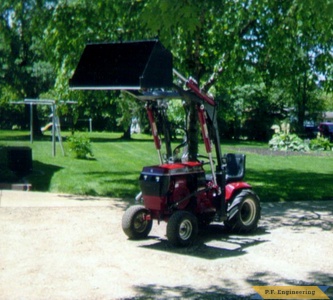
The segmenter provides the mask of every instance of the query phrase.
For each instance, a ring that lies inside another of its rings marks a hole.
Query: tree
[[[156,0],[146,1],[142,16],[151,32],[156,32],[164,44],[171,48],[174,54],[177,67],[187,75],[193,76],[206,93],[216,82],[218,77],[223,73],[232,74],[237,70],[244,55],[241,42],[245,35],[248,34],[256,20],[249,7],[252,1],[247,2],[237,1],[204,1],[192,5],[189,1],[183,0],[160,1]],[[189,112],[189,156],[191,160],[195,160],[198,152],[198,137],[197,122],[195,104],[191,102]]]
[[[325,78],[323,85],[327,90],[332,89],[332,69],[329,67],[333,62],[332,50],[333,44],[331,37],[333,32],[333,2],[328,0],[311,1],[288,0],[290,1],[270,1],[266,3],[266,8],[262,24],[257,30],[257,39],[259,43],[257,68],[263,74],[266,83],[269,87],[273,80],[278,80],[281,88],[287,91],[292,100],[290,105],[295,108],[297,117],[297,127],[298,131],[302,130],[305,119],[306,113],[320,110],[323,106],[319,101],[318,94],[320,77]],[[315,103],[320,104],[315,107]]]
[[[142,17],[150,31],[158,34],[163,43],[174,52],[176,66],[187,75],[192,75],[201,85],[205,93],[213,88],[220,104],[234,111],[235,105],[225,101],[235,101],[234,97],[224,97],[234,91],[235,87],[264,84],[266,96],[255,105],[248,96],[246,109],[253,112],[252,120],[260,119],[264,116],[280,112],[285,107],[295,107],[298,121],[298,130],[302,129],[306,114],[321,109],[316,92],[319,88],[319,78],[324,76],[325,80],[323,84],[328,91],[332,85],[332,30],[333,2],[326,0],[314,1],[310,0],[304,1],[297,0],[275,1],[262,0],[248,1],[207,1],[193,5],[187,1],[163,1],[151,0],[146,2],[143,10]],[[194,159],[197,151],[197,138],[195,111],[191,105],[190,140],[190,151]],[[230,120],[237,118],[237,111]],[[270,120],[264,127],[268,127]]]
[[[50,17],[54,5],[54,1],[38,0],[24,0],[26,1],[17,0],[9,1],[3,0],[0,5],[0,39],[1,43],[0,50],[0,61],[1,65],[0,78],[0,84],[2,92],[9,89],[14,92],[11,94],[16,98],[37,98],[39,94],[46,91],[52,87],[54,79],[54,71],[48,60],[48,57],[43,44],[43,30]],[[39,128],[38,119],[34,118],[34,124],[35,134],[40,133]],[[35,115],[37,118],[36,108],[35,106]]]
[[[129,133],[131,118],[127,117],[126,105],[119,101],[119,93],[88,91],[69,91],[68,86],[68,81],[71,77],[86,43],[91,42],[105,42],[138,39],[142,33],[136,20],[140,11],[136,9],[142,4],[138,1],[123,1],[119,0],[113,1],[84,1],[75,0],[71,1],[59,1],[53,11],[52,18],[54,22],[50,23],[46,29],[46,37],[47,45],[50,55],[50,60],[57,71],[57,77],[54,89],[59,96],[63,99],[78,99],[78,109],[81,114],[101,119],[100,116],[104,116],[108,123],[113,122],[113,125],[118,125],[124,129],[124,135]],[[117,109],[113,108],[117,105]]]
[[[280,110],[283,105],[296,108],[300,128],[307,112],[318,110],[318,89],[331,91],[333,85],[332,50],[333,4],[331,0],[294,0],[274,1],[264,0],[222,1],[218,0],[200,1],[194,4],[188,0],[107,1],[69,0],[36,0],[14,1],[3,0],[0,5],[0,80],[1,94],[14,95],[18,98],[27,97],[35,98],[46,92],[62,99],[79,99],[78,113],[88,115],[104,114],[107,118],[115,113],[111,108],[118,94],[110,93],[74,92],[68,90],[68,81],[87,42],[96,42],[147,39],[158,36],[161,41],[173,54],[175,67],[186,76],[193,76],[205,92],[211,92],[222,109],[223,123],[229,127],[237,120],[240,100],[231,94],[243,95],[247,110],[256,114],[250,117],[256,119],[264,115],[267,110]],[[196,158],[198,138],[195,109],[193,104],[190,108],[190,151],[192,159]],[[121,118],[126,123],[131,118]],[[248,98],[245,91],[251,92]]]

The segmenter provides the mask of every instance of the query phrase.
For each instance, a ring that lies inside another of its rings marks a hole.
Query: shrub
[[[272,150],[289,151],[306,152],[310,150],[308,145],[300,138],[295,134],[293,134],[282,132],[278,132],[273,135],[273,136],[271,140],[269,141],[269,145]]]
[[[93,156],[90,139],[87,136],[83,135],[75,135],[75,134],[67,138],[68,145],[71,152],[74,152],[76,158],[82,159],[86,159],[89,154],[92,158]]]
[[[309,145],[311,150],[318,151],[320,151],[331,150],[332,146],[329,140],[329,139],[322,137],[319,136],[315,139],[313,139],[311,140]]]

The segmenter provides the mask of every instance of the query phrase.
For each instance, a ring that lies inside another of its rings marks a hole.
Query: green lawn
[[[74,159],[70,154],[64,141],[66,155],[62,156],[58,142],[56,156],[52,158],[52,147],[51,138],[48,134],[41,140],[35,141],[31,145],[29,139],[29,133],[21,131],[0,131],[0,153],[1,161],[0,165],[3,170],[6,166],[4,150],[6,146],[28,146],[32,148],[33,158],[33,172],[24,179],[33,185],[33,190],[79,194],[108,196],[126,198],[132,198],[138,193],[138,176],[143,166],[158,163],[157,154],[150,136],[142,135],[134,135],[132,141],[124,141],[120,139],[121,133],[95,133],[89,134],[92,144],[94,158],[87,160]],[[276,153],[269,151],[267,144],[241,142],[243,143],[227,142],[222,144],[222,152],[244,152],[247,156],[247,167],[245,180],[250,183],[263,201],[324,200],[333,200],[333,153],[329,152],[313,154],[294,154]],[[0,181],[12,181],[17,180],[10,174],[3,171],[0,175]]]

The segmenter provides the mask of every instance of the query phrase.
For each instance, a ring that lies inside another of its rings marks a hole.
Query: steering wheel
[[[197,161],[201,163],[203,164],[201,165],[205,165],[210,164],[209,157],[204,155],[198,154],[197,157]],[[205,161],[198,159],[201,158],[208,160],[209,161]],[[215,162],[213,159],[213,164],[215,164]]]

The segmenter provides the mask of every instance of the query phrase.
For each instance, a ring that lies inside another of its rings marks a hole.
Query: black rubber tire
[[[253,231],[257,228],[261,213],[260,201],[257,195],[251,190],[245,189],[240,192],[228,205],[228,210],[227,208],[228,215],[228,219],[224,223],[226,228],[231,231],[237,233],[247,233]]]
[[[172,214],[167,224],[167,237],[170,243],[176,246],[188,246],[193,243],[197,236],[198,232],[198,221],[196,217],[192,213],[185,211],[177,211],[173,214]]]
[[[144,215],[148,214],[148,210],[144,206],[140,205],[135,205],[128,208],[125,212],[122,218],[122,228],[125,234],[131,239],[137,240],[146,238],[150,232],[152,228],[152,220],[144,220]]]

